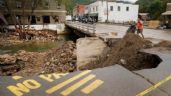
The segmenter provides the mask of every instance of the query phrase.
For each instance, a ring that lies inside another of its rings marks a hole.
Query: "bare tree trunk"
[[[31,22],[32,16],[34,12],[34,11],[37,7],[37,5],[40,4],[38,3],[42,1],[40,0],[32,0],[33,5],[32,3],[31,11],[28,23],[28,30],[29,30]]]
[[[17,23],[16,20],[17,22],[16,17],[14,13],[10,8],[9,6],[11,5],[9,5],[7,0],[4,0],[5,4],[7,10],[11,16],[12,22],[14,22],[15,29],[19,29],[17,27]]]
[[[28,0],[22,0],[22,15],[24,22],[20,22],[20,26],[21,30],[20,36],[21,38],[19,39],[26,39],[25,25],[25,13],[26,1]],[[21,25],[21,23],[22,23],[22,24]],[[23,25],[23,26],[22,27],[22,25]]]

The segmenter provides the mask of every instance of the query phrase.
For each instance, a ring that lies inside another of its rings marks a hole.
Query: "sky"
[[[136,2],[138,0],[123,0],[126,1]]]

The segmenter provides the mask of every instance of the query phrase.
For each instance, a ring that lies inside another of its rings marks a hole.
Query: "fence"
[[[70,21],[66,22],[66,24],[67,25],[73,28],[81,31],[85,33],[86,34],[92,34],[90,33],[95,34],[95,30],[96,32],[95,27],[97,25],[93,24],[88,24],[77,22],[73,22]]]

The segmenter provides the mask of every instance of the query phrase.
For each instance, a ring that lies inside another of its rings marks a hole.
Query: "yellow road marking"
[[[11,77],[15,80],[18,80],[24,77],[20,76],[13,76]]]
[[[166,78],[162,80],[158,83],[151,87],[140,93],[135,96],[143,96],[148,93],[154,90],[163,84],[170,80],[171,80],[171,75]]]
[[[68,95],[80,87],[86,83],[90,80],[96,77],[95,75],[90,75],[86,77],[75,84],[65,90],[61,92],[62,95],[67,96]]]
[[[104,82],[100,80],[97,80],[95,81],[83,89],[81,91],[86,94],[89,94],[90,93],[104,83]]]
[[[48,89],[47,91],[46,89],[46,93],[51,94],[56,91],[70,83],[85,75],[91,72],[90,70],[86,71],[85,71],[67,80],[53,87]]]

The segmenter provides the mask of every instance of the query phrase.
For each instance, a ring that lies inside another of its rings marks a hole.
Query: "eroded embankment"
[[[142,49],[145,49],[159,46],[159,45],[163,45],[161,46],[165,47],[169,45],[167,41],[167,44],[160,43],[157,45],[154,45],[149,41],[143,39],[137,35],[133,34],[127,34],[124,38],[120,40],[113,46],[111,48],[106,54],[106,52],[98,57],[97,60],[95,60],[84,66],[84,69],[92,69],[105,67],[115,65],[113,64],[117,64],[121,65],[130,70],[138,70],[150,68],[155,68],[163,61],[157,55],[144,53],[142,52],[138,52]]]

